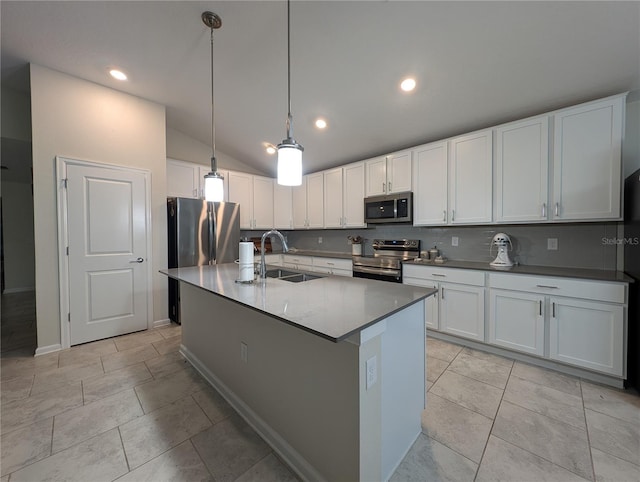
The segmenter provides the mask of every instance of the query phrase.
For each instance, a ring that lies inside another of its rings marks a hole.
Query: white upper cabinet
[[[411,153],[410,149],[386,156],[372,159],[365,161],[366,171],[366,196],[386,194],[409,191],[412,191],[412,176]]]
[[[439,225],[446,224],[448,208],[447,204],[448,188],[447,163],[448,157],[448,143],[444,141],[421,146],[413,150],[414,201],[414,225]]]
[[[280,185],[276,182],[274,185],[274,209],[273,213],[274,219],[274,227],[277,229],[293,229],[292,191],[292,187]]]
[[[240,229],[252,229],[254,220],[253,215],[253,176],[249,174],[236,172],[229,172],[229,194],[228,196],[229,202],[240,204]]]
[[[336,168],[324,172],[324,228],[343,228],[343,168]]]
[[[546,115],[500,126],[496,130],[496,183],[494,187],[496,203],[496,222],[539,222],[548,220],[548,184],[549,158],[548,139],[549,135],[548,116]]]
[[[554,114],[553,194],[551,219],[559,221],[594,219],[621,219],[621,147],[625,96],[621,95],[565,109]]]
[[[474,224],[491,222],[492,218],[492,130],[488,129],[450,140],[449,167],[449,224]]]
[[[343,227],[366,227],[364,220],[364,208],[365,186],[365,166],[364,162],[358,162],[343,167]]]
[[[364,216],[365,168],[364,161],[342,167],[324,171],[324,228],[366,227]]]
[[[257,176],[253,176],[253,229],[271,229],[274,225],[274,179],[266,177]]]
[[[293,227],[296,229],[323,228],[324,224],[324,177],[322,172],[302,176],[302,184],[292,188],[292,195]]]
[[[199,193],[198,177],[200,166],[197,164],[170,159],[167,159],[167,197],[199,198]]]

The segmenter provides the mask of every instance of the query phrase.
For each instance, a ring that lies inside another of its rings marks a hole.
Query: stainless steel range
[[[420,240],[410,240],[406,239],[394,240],[385,240],[375,239],[372,244],[373,248],[373,256],[353,256],[353,277],[366,278],[401,283],[402,281],[402,261],[414,258],[420,256]]]

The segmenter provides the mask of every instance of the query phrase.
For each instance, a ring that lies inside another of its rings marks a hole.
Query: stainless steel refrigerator
[[[168,268],[174,268],[226,263],[235,261],[239,255],[240,230],[239,226],[240,212],[240,205],[233,203],[213,203],[197,199],[169,197],[167,201],[168,229]],[[180,323],[180,300],[179,285],[176,280],[169,279],[169,318],[176,323]]]

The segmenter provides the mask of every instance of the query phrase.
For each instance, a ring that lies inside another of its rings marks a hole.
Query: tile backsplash
[[[490,241],[496,233],[503,232],[509,235],[513,242],[512,259],[524,265],[552,266],[615,270],[617,266],[617,243],[618,223],[573,223],[568,224],[512,225],[463,226],[447,227],[417,227],[402,225],[386,225],[364,229],[285,231],[290,246],[300,249],[345,252],[352,251],[346,236],[360,235],[365,239],[363,247],[364,254],[372,254],[371,244],[373,239],[420,239],[422,251],[436,246],[446,259],[487,262],[495,258],[495,247],[490,257],[489,251]],[[557,250],[547,250],[548,239],[557,239]],[[254,231],[245,231],[241,236],[258,236],[262,234]],[[458,237],[458,246],[452,246],[452,237]],[[279,250],[279,241],[274,238],[274,250]]]

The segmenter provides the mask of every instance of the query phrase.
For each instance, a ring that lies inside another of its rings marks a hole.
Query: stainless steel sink
[[[295,283],[313,280],[316,279],[321,278],[324,276],[314,274],[304,273],[281,269],[272,269],[266,271],[266,276],[270,278],[275,278]]]

